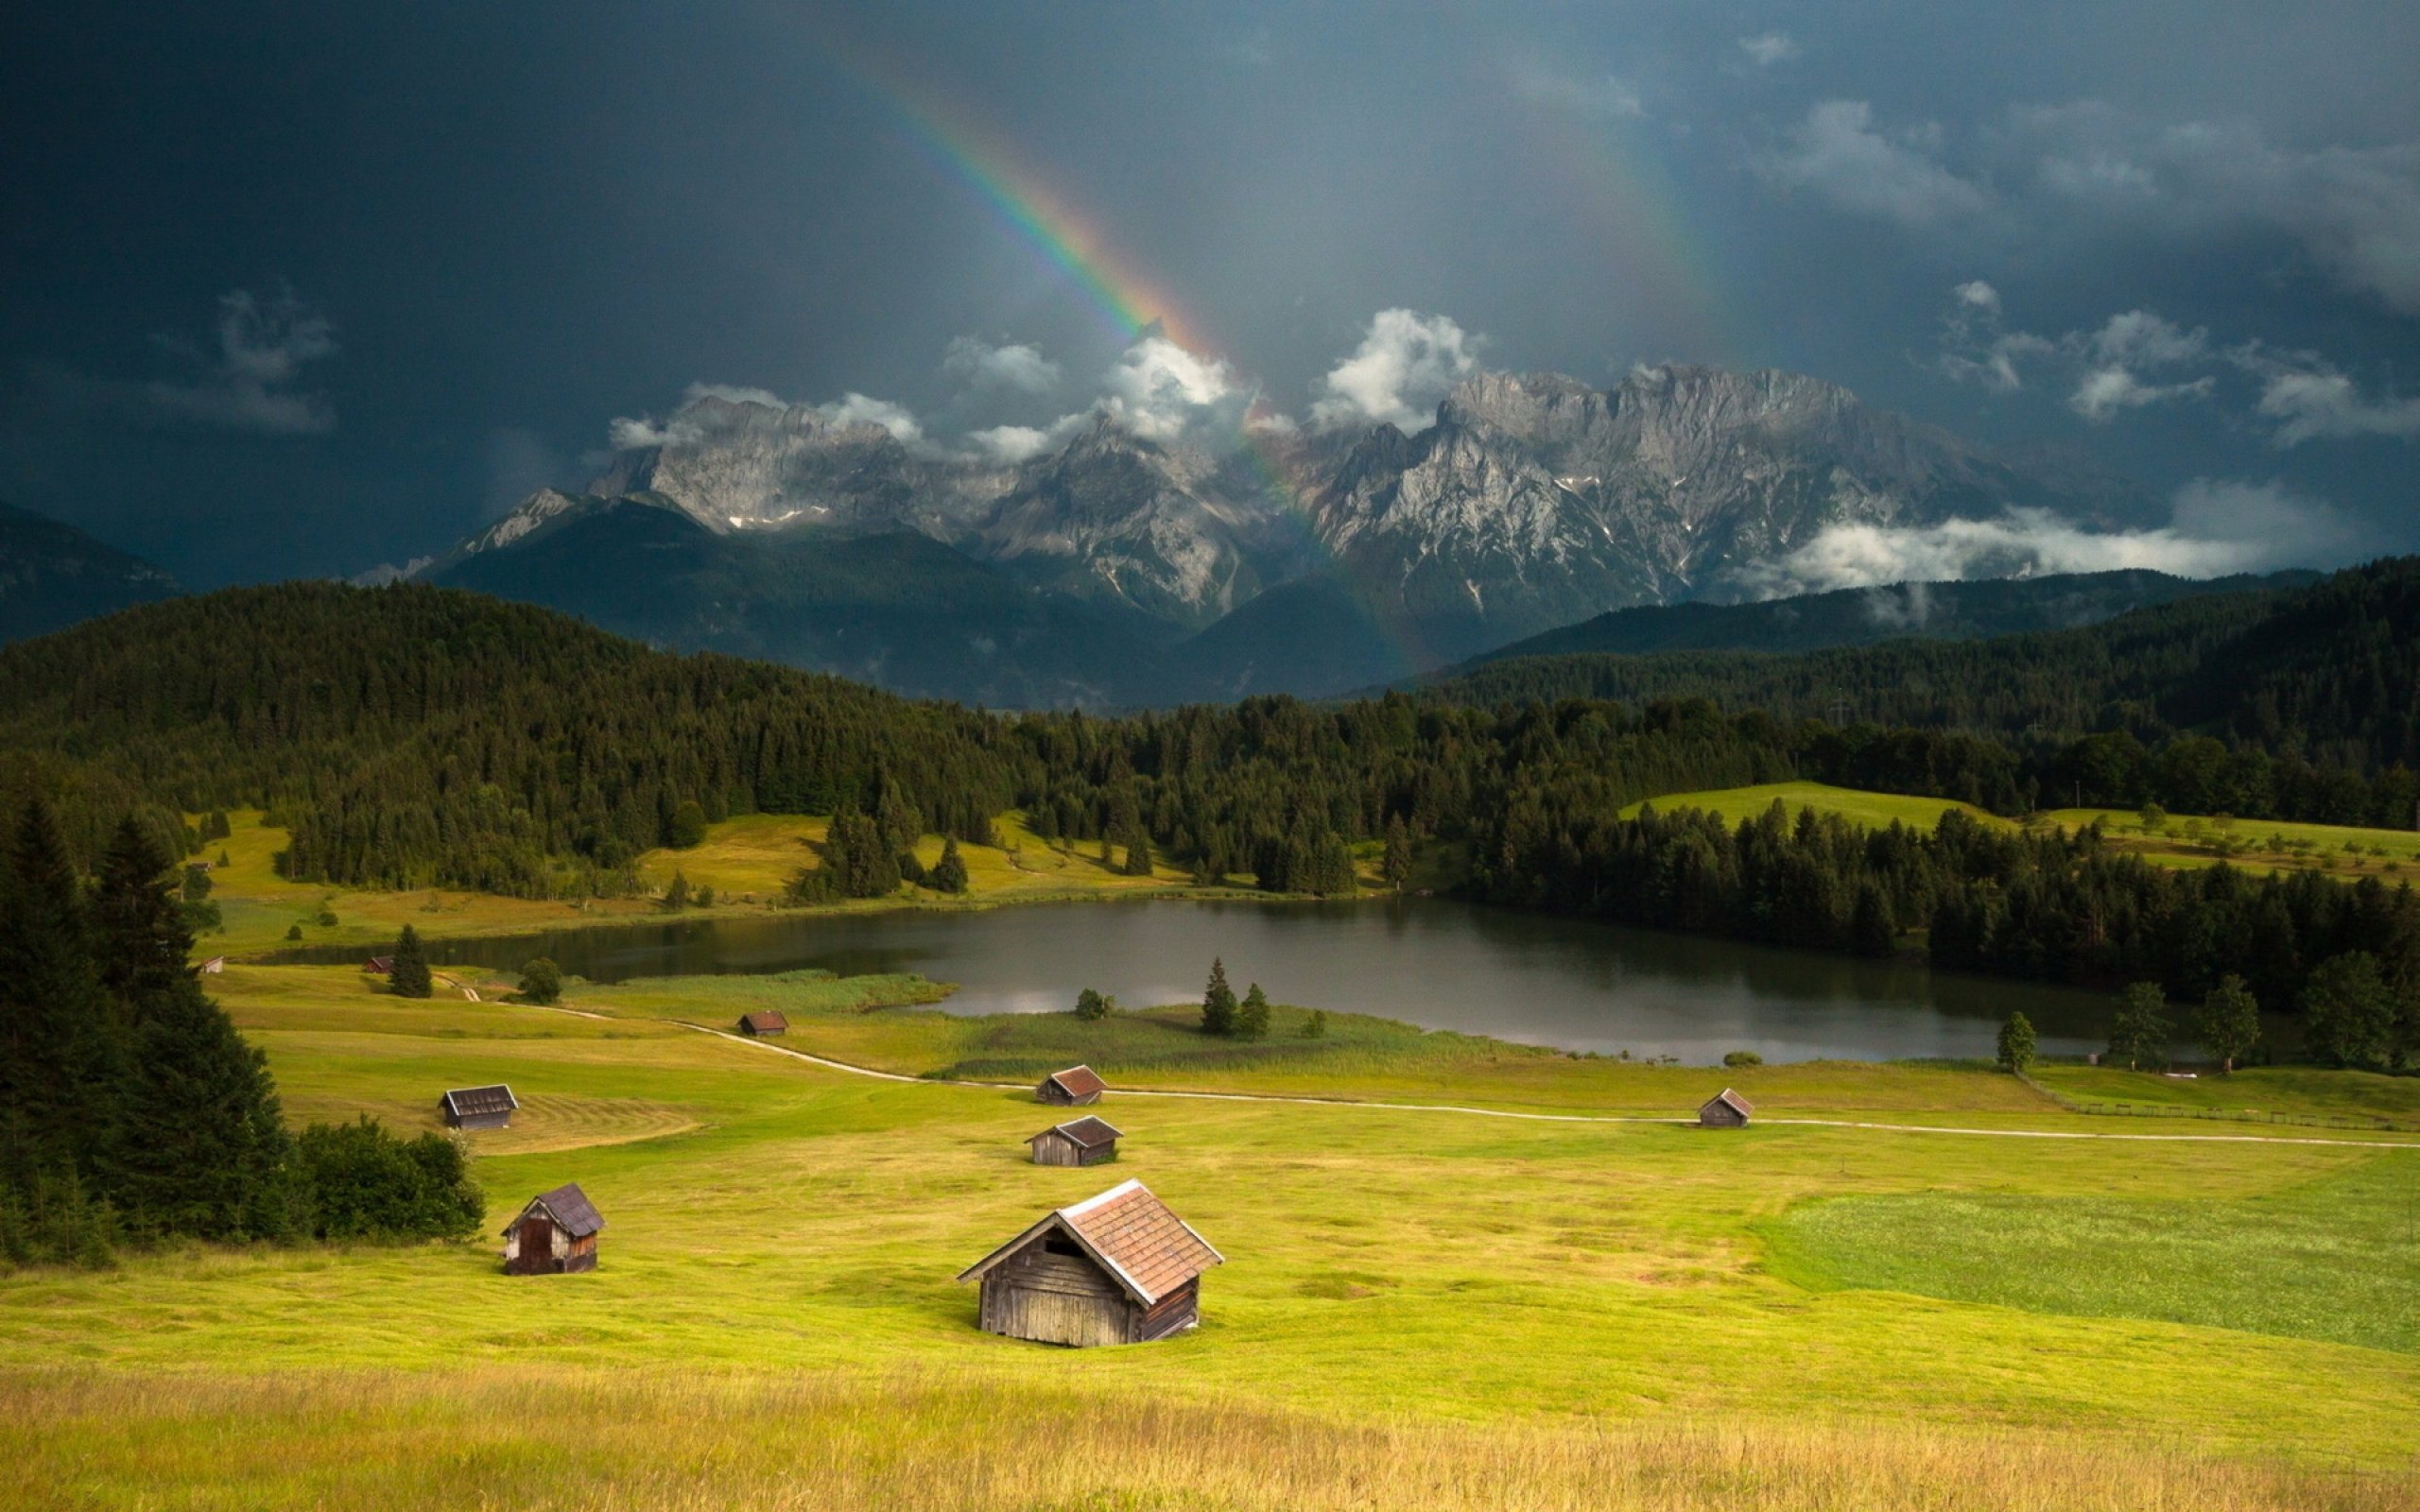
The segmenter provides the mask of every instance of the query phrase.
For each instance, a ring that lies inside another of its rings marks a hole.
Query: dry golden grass
[[[1816,1508],[1858,1512],[2051,1512],[2055,1509],[2388,1512],[2420,1500],[2420,1476],[2304,1464],[2211,1459],[2140,1442],[1835,1420],[1791,1422],[1532,1420],[1490,1426],[1409,1421],[1348,1424],[1269,1406],[1067,1389],[1052,1383],[1055,1353],[1036,1351],[1031,1383],[1012,1388],[934,1376],[767,1378],[491,1366],[461,1374],[326,1373],[259,1378],[150,1378],[60,1371],[0,1376],[0,1498],[12,1507],[389,1508],[518,1507],[655,1509],[887,1507],[914,1512],[1034,1509],[1653,1509],[1657,1512],[1757,1512]]]

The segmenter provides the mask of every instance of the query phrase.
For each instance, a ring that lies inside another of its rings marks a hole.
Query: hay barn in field
[[[1106,1082],[1087,1066],[1080,1065],[1049,1074],[1037,1088],[1037,1101],[1057,1106],[1087,1106],[1097,1103],[1106,1090]]]
[[[779,1011],[763,1011],[743,1014],[738,1021],[739,1031],[750,1037],[776,1036],[786,1034],[788,1027],[786,1016]]]
[[[505,1229],[504,1270],[510,1275],[562,1274],[594,1270],[597,1261],[597,1237],[606,1222],[576,1183],[566,1184],[534,1197]]]
[[[447,1091],[441,1098],[441,1113],[447,1126],[462,1129],[502,1128],[509,1126],[511,1115],[518,1108],[517,1100],[508,1085],[496,1085]]]
[[[1115,1160],[1121,1131],[1094,1115],[1042,1130],[1028,1141],[1033,1163],[1059,1166],[1088,1166]]]
[[[1727,1088],[1700,1107],[1699,1117],[1700,1125],[1711,1127],[1739,1127],[1747,1125],[1753,1113],[1753,1105],[1732,1090]]]
[[[370,957],[364,964],[363,971],[373,974],[390,974],[393,958],[388,954]]]
[[[225,969],[226,958],[223,954],[205,959],[194,969],[197,974],[222,974]]]
[[[1080,1347],[1149,1342],[1195,1327],[1199,1321],[1199,1277],[1224,1258],[1137,1181],[1129,1180],[1079,1204],[1054,1211],[959,1275],[959,1281],[980,1281],[979,1325],[984,1331],[1033,1341]]]

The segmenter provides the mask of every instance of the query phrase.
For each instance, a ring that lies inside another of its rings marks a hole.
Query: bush
[[[520,995],[529,1002],[544,1005],[556,1003],[560,997],[562,988],[561,974],[556,963],[545,957],[538,957],[527,962],[523,968],[520,985]]]
[[[304,937],[302,925],[298,922],[289,925],[285,936],[287,941],[300,941]]]
[[[468,1237],[477,1231],[486,1212],[483,1196],[470,1177],[461,1145],[432,1131],[407,1141],[389,1133],[376,1120],[365,1115],[353,1125],[311,1125],[297,1141],[297,1150],[312,1188],[315,1206],[311,1230],[320,1238],[399,1240]]]
[[[692,849],[702,843],[707,832],[707,817],[701,805],[694,800],[683,800],[675,809],[667,828],[667,844],[674,849]]]
[[[2014,1074],[2024,1073],[2036,1057],[2037,1036],[2028,1018],[2020,1011],[2014,1011],[2004,1022],[1998,1034],[1996,1050],[1996,1060],[2000,1069]]]
[[[331,928],[337,926],[337,919],[333,910],[323,907],[317,914],[315,921],[321,928]]]
[[[1315,1040],[1324,1038],[1327,1030],[1327,1015],[1323,1009],[1315,1009],[1306,1018],[1301,1031],[1303,1038]]]
[[[1764,1063],[1759,1053],[1749,1050],[1738,1050],[1727,1053],[1723,1057],[1722,1063],[1726,1068],[1738,1069],[1758,1066]]]
[[[1110,1000],[1094,988],[1087,987],[1080,992],[1073,1011],[1076,1018],[1085,1021],[1097,1021],[1107,1017],[1110,1011]]]

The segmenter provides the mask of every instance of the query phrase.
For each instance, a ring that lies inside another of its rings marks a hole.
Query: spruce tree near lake
[[[929,884],[935,890],[951,895],[964,894],[969,885],[969,874],[954,836],[946,837],[942,854],[928,875]]]
[[[2001,1070],[2021,1074],[2030,1067],[2036,1056],[2037,1040],[2035,1032],[2026,1015],[2019,1011],[2012,1013],[1999,1031],[1996,1049],[1996,1061]]]
[[[2260,1029],[2257,1002],[2241,976],[2229,974],[2206,996],[2195,1020],[2196,1039],[2221,1059],[2222,1073],[2231,1074],[2237,1061],[2256,1043]]]
[[[1238,1004],[1224,971],[1222,959],[1215,959],[1206,987],[1202,1008],[1201,1026],[1205,1033],[1220,1037],[1233,1037],[1237,1030]]]
[[[2156,1069],[2165,1065],[2173,1029],[2167,1016],[2166,994],[2157,983],[2136,981],[2122,992],[2111,1025],[2109,1057],[2114,1062],[2121,1062],[2131,1069]]]
[[[1266,1039],[1270,1029],[1271,1014],[1270,1004],[1257,982],[1250,986],[1237,1012],[1236,1025],[1236,1037],[1251,1040]]]
[[[403,928],[390,964],[389,978],[391,993],[408,998],[428,999],[433,993],[433,981],[421,939],[412,924],[406,924]]]

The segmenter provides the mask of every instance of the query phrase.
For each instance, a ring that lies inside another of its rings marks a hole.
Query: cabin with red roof
[[[743,1034],[752,1037],[780,1036],[786,1033],[788,1026],[786,1016],[778,1011],[768,1010],[742,1014],[739,1020],[739,1028]]]
[[[1104,1080],[1087,1066],[1080,1065],[1049,1074],[1037,1088],[1037,1101],[1056,1106],[1088,1106],[1098,1102],[1106,1088]]]
[[[1199,1325],[1199,1277],[1224,1258],[1138,1181],[1130,1180],[1078,1204],[1056,1210],[960,1274],[959,1281],[980,1281],[979,1325],[985,1332],[1078,1348],[1160,1340]]]

